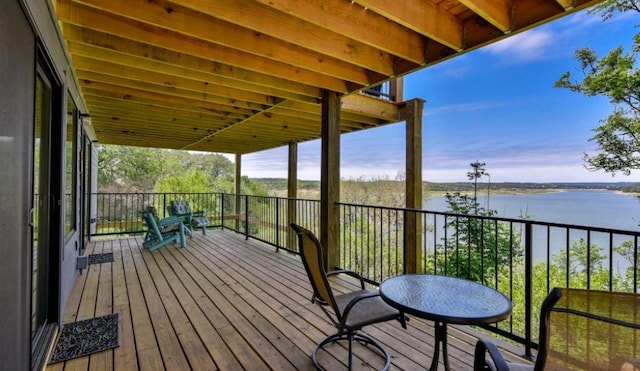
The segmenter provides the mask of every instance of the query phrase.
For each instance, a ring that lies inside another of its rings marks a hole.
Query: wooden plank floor
[[[63,370],[220,370],[313,369],[310,354],[313,346],[335,331],[317,305],[310,303],[311,291],[302,263],[298,257],[251,240],[247,241],[241,236],[229,231],[211,231],[205,236],[198,234],[188,240],[186,249],[172,244],[152,253],[142,249],[141,238],[116,239],[92,242],[86,254],[114,252],[115,262],[92,265],[78,277],[63,315],[63,323],[72,322],[116,312],[121,314],[121,346],[115,349],[48,366],[46,371]],[[366,332],[381,343],[392,354],[392,369],[411,370],[427,369],[430,364],[433,350],[433,328],[430,322],[411,317],[406,331],[396,321],[365,327]],[[456,328],[449,328],[449,357],[452,370],[471,370],[476,337]],[[333,345],[319,355],[320,363],[328,370],[345,368],[348,353],[342,345]],[[359,345],[354,348],[356,369],[380,369],[382,360],[367,348]],[[341,280],[334,283],[339,291],[353,290],[351,282]]]

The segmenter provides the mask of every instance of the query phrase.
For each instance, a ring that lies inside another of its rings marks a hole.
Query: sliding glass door
[[[43,361],[57,326],[59,310],[59,276],[62,223],[60,215],[61,200],[63,200],[62,178],[62,155],[63,105],[64,98],[62,88],[55,78],[45,59],[41,53],[36,73],[35,86],[35,116],[33,142],[33,207],[31,211],[31,251],[32,255],[31,284],[31,323],[32,367],[39,367]]]
[[[47,279],[49,270],[48,262],[49,242],[50,188],[49,175],[50,132],[51,122],[52,91],[51,84],[43,72],[39,69],[36,78],[34,149],[33,157],[34,161],[34,172],[33,176],[34,182],[34,198],[32,248],[32,297],[31,316],[32,340],[35,342],[47,321],[48,295],[47,295],[49,283]]]

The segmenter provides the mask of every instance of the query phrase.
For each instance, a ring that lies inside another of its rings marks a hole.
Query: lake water
[[[525,215],[530,215],[535,221],[549,222],[627,230],[639,230],[638,221],[640,221],[640,200],[633,195],[619,193],[611,191],[579,190],[568,190],[559,192],[530,194],[508,195],[501,194],[491,195],[489,199],[489,208],[497,211],[498,216],[510,218],[520,218]],[[424,209],[434,211],[447,211],[447,206],[444,195],[425,200]],[[487,197],[478,195],[480,205],[485,205]]]

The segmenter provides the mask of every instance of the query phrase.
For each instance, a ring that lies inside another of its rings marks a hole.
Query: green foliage
[[[178,193],[208,193],[217,192],[234,193],[234,164],[222,154],[200,153],[149,148],[106,145],[100,145],[98,171],[100,190],[111,192],[145,192]],[[241,190],[242,194],[267,195],[266,190],[246,177],[242,177]]]
[[[98,148],[98,178],[101,191],[142,192],[152,191],[157,180],[160,176],[165,166],[165,160],[160,150],[151,148],[119,146],[113,145],[100,145]]]
[[[588,250],[587,242],[583,238],[571,242],[569,249],[564,249],[551,256],[549,266],[544,262],[536,263],[533,268],[531,284],[533,289],[532,298],[534,313],[532,328],[536,334],[539,324],[538,315],[542,302],[548,293],[547,280],[550,288],[557,287],[588,288],[609,291],[609,282],[610,272],[608,268],[608,257],[603,251],[603,247],[593,243]],[[524,266],[520,260],[520,264],[514,266],[510,280],[505,271],[499,281],[498,289],[502,292],[511,294],[513,307],[512,314],[513,331],[520,334],[524,334],[525,312],[525,303],[524,298],[525,284]],[[624,292],[633,292],[633,268],[629,267],[622,276],[613,271],[612,282],[613,291]],[[632,258],[633,245],[632,241],[628,240],[617,246],[613,250],[627,257]],[[589,285],[587,285],[587,267],[590,267],[589,278]]]
[[[163,193],[206,193],[211,192],[209,181],[209,179],[206,174],[198,170],[192,169],[179,176],[167,176],[160,179],[156,182],[156,192]]]
[[[640,12],[640,1],[632,0],[605,0],[595,6],[589,10],[589,13],[601,13],[603,20],[609,19],[616,13],[621,12],[633,11]]]
[[[234,166],[232,162],[223,155],[219,154],[181,151],[172,151],[166,151],[167,159],[172,162],[172,169],[180,171],[185,169],[190,170],[194,170],[204,173],[209,179],[209,183],[215,183],[219,178],[228,177],[232,177],[234,173]]]
[[[622,47],[616,48],[600,59],[591,48],[583,48],[576,51],[575,58],[580,64],[580,69],[583,75],[582,81],[574,79],[570,72],[564,73],[554,86],[568,89],[589,96],[602,96],[607,98],[614,108],[613,113],[600,121],[601,125],[594,129],[595,134],[590,140],[596,142],[598,153],[593,156],[585,154],[584,159],[589,170],[603,170],[614,175],[619,172],[627,175],[640,168],[640,71],[637,66],[637,55],[640,50],[640,35],[635,35],[633,49],[625,54]],[[597,6],[594,11],[601,12],[604,19],[609,19],[615,12],[633,11],[640,12],[639,1],[606,1]]]
[[[487,163],[477,161],[470,164],[473,170],[467,173],[468,179],[472,181],[474,186],[474,198],[477,199],[478,180],[483,176],[489,176],[484,167]]]
[[[593,289],[608,290],[609,271],[606,267],[607,257],[603,253],[603,248],[596,244],[588,245],[584,238],[579,239],[572,241],[567,253],[566,249],[561,251],[552,257],[552,263],[557,272],[561,272],[562,277],[554,277],[554,279],[565,284],[567,276],[569,278],[568,287],[586,288],[590,287]],[[589,285],[587,280],[589,277]]]
[[[520,242],[521,237],[519,231],[515,231],[506,223],[480,218],[493,216],[497,214],[495,210],[487,210],[478,203],[475,197],[461,194],[457,192],[453,194],[446,193],[447,203],[451,212],[456,214],[469,215],[469,217],[461,217],[449,218],[446,227],[453,235],[442,238],[443,243],[436,244],[435,261],[433,256],[427,258],[427,269],[445,274],[469,279],[474,281],[488,284],[492,282],[501,274],[501,270],[506,269],[522,259],[523,249]]]
[[[368,180],[361,177],[361,178],[350,179],[341,181],[341,202],[363,205],[374,205],[392,207],[404,207],[406,202],[405,197],[405,186],[404,182],[389,179],[388,177],[378,177],[372,180]]]

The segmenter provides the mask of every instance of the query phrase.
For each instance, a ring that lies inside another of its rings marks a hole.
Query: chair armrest
[[[162,225],[178,223],[182,221],[181,220],[177,215],[173,215],[173,216],[166,217],[161,219],[157,222],[158,225]]]
[[[157,222],[157,226],[159,227],[174,226],[178,226],[183,222],[182,218],[176,215],[174,215],[161,219]]]
[[[489,369],[494,369],[498,371],[509,371],[509,367],[507,363],[495,344],[490,341],[480,339],[476,344],[475,350],[474,361],[474,371],[477,371]],[[487,353],[488,353],[493,363],[492,367],[487,363],[485,358]]]
[[[195,216],[206,216],[206,210],[199,210],[191,213],[194,215]]]
[[[350,311],[359,301],[370,298],[380,296],[380,292],[370,291],[362,291],[351,299],[345,308],[343,314],[343,318],[345,322],[348,317],[348,315]]]
[[[364,280],[361,275],[351,270],[335,270],[333,271],[327,272],[327,277],[341,274],[345,274],[355,278],[359,279],[362,291],[363,290],[365,289],[365,284]]]

